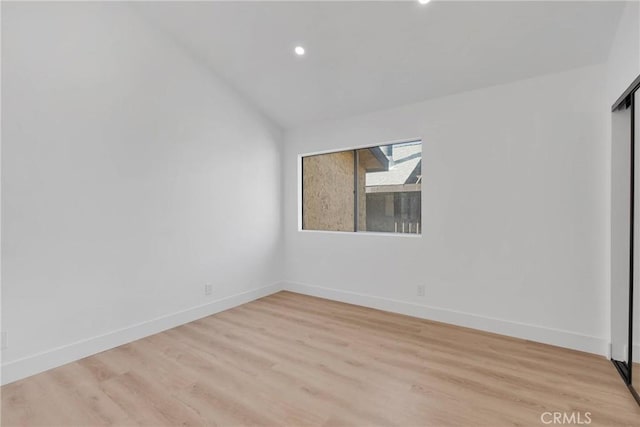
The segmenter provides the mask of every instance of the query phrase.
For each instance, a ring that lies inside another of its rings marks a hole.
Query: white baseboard
[[[609,351],[609,344],[607,340],[566,331],[481,316],[397,300],[362,294],[330,288],[298,283],[277,283],[219,299],[209,303],[147,321],[105,334],[59,347],[3,364],[1,368],[2,385],[6,384],[154,334],[246,303],[283,290],[343,302],[471,328],[606,356]]]
[[[285,282],[283,289],[294,292],[377,309],[470,328],[494,333],[586,352],[606,356],[609,350],[609,343],[607,339],[584,335],[572,332],[477,315],[403,301],[368,295],[319,286],[297,283]]]
[[[102,335],[73,343],[22,358],[2,365],[1,380],[2,385],[78,360],[83,358],[178,326],[246,303],[280,291],[282,287],[282,283],[276,283],[271,285],[251,290],[219,299],[212,302],[140,323]]]

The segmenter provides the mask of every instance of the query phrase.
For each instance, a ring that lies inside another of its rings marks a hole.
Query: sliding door
[[[640,201],[640,197],[635,197],[635,203],[636,207],[635,211],[634,232],[635,239],[634,262],[634,275],[633,286],[631,289],[631,335],[630,344],[631,348],[629,362],[631,373],[630,378],[632,389],[636,394],[640,389]],[[632,129],[634,137],[633,140],[635,144],[640,143],[640,91],[635,92],[632,104],[633,118]],[[635,180],[635,189],[640,190],[640,148],[635,152],[635,163],[636,167]]]
[[[632,228],[633,211],[631,202],[633,197],[631,176],[633,171],[631,136],[631,109],[630,104],[625,103],[612,113],[612,151],[611,155],[612,167],[611,192],[611,315],[612,359],[617,362],[617,367],[622,370],[623,376],[628,377],[629,300],[630,294],[630,281],[633,271],[633,265],[631,261],[631,251],[633,239]]]
[[[639,76],[612,106],[611,198],[611,359],[639,404],[640,396],[637,391],[640,390],[640,198],[639,194],[640,184],[640,78]]]

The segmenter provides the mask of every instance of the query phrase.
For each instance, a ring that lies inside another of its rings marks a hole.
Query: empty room
[[[640,427],[640,171],[640,42],[640,1],[255,1],[1,1],[1,180],[0,425],[5,426],[396,426],[400,427],[592,425]]]

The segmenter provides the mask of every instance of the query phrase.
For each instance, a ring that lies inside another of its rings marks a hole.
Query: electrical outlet
[[[211,295],[212,295],[212,292],[213,288],[212,284],[205,284],[204,292],[206,296]]]
[[[417,288],[417,296],[425,296],[425,285],[419,285]]]
[[[6,349],[8,346],[8,334],[6,331],[2,331],[1,334],[1,342],[0,346],[2,350]]]

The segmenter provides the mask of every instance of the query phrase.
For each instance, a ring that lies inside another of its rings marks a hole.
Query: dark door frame
[[[616,101],[611,108],[612,113],[620,109],[630,109],[631,118],[630,123],[631,129],[629,145],[630,157],[630,189],[629,200],[630,204],[629,233],[629,294],[628,329],[627,362],[611,359],[613,363],[631,392],[636,401],[640,404],[640,396],[633,386],[632,379],[632,366],[633,360],[632,356],[633,352],[633,317],[634,279],[634,239],[635,191],[635,94],[640,88],[640,76],[638,76]]]

